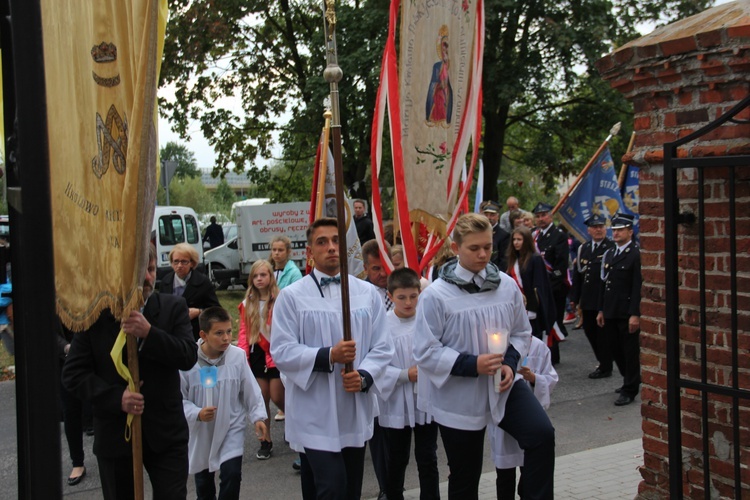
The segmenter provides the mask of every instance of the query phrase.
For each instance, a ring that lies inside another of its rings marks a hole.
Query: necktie
[[[182,296],[184,292],[185,288],[185,286],[175,286],[173,290],[173,295],[180,296]]]
[[[615,253],[614,256],[615,259],[621,252],[620,248],[618,248]]]
[[[322,277],[320,283],[320,287],[325,287],[332,283],[340,284],[340,276],[337,276],[333,277]]]
[[[595,254],[598,245],[596,243],[592,243],[592,252],[594,252]]]
[[[388,296],[387,290],[384,290],[385,303],[384,301],[386,311],[390,311],[393,307],[393,303],[392,302]]]

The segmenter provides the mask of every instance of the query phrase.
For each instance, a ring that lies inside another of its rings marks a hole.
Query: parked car
[[[240,254],[238,250],[237,225],[232,225],[234,230],[231,230],[232,237],[228,239],[225,237],[225,243],[215,248],[205,252],[204,257],[208,275],[218,290],[223,290],[233,283],[231,277],[223,277],[217,278],[214,271],[219,271],[219,275],[223,270],[238,270],[240,266]],[[228,234],[225,228],[225,235]]]
[[[157,278],[160,278],[171,270],[169,254],[177,243],[187,243],[193,246],[199,254],[199,269],[203,272],[203,248],[201,240],[201,227],[196,214],[192,208],[175,206],[157,206],[155,210],[151,238],[156,247],[157,253]]]

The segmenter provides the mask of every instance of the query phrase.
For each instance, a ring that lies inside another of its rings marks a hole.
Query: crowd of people
[[[591,240],[571,251],[567,234],[553,223],[553,207],[541,201],[530,213],[520,210],[518,200],[511,196],[503,213],[498,202],[484,202],[481,214],[462,214],[452,233],[423,275],[404,267],[403,248],[367,238],[373,231],[364,200],[355,200],[355,222],[363,240],[362,251],[366,280],[348,277],[349,340],[344,337],[337,220],[325,217],[312,223],[307,232],[307,258],[311,271],[304,277],[291,258],[291,240],[281,235],[270,241],[271,257],[253,264],[240,310],[236,346],[231,316],[220,305],[210,281],[196,269],[198,257],[189,245],[177,245],[169,255],[173,271],[162,280],[160,293],[154,293],[156,256],[153,247],[143,283],[144,307],[119,323],[106,311],[89,330],[65,339],[62,384],[69,397],[92,404],[95,444],[104,498],[133,498],[131,452],[125,430],[135,414],[143,420],[143,461],[157,499],[186,498],[188,474],[193,474],[198,499],[217,498],[215,472],[219,472],[218,499],[239,498],[245,429],[250,423],[258,440],[257,460],[272,458],[270,401],[280,410],[275,420],[284,420],[284,441],[300,455],[292,466],[299,471],[303,499],[355,499],[361,496],[366,447],[370,449],[381,498],[401,500],[413,436],[421,499],[440,498],[437,446],[439,436],[449,462],[448,497],[454,499],[477,499],[485,439],[489,439],[497,474],[497,498],[516,498],[516,467],[523,467],[518,492],[524,498],[554,498],[555,433],[545,410],[558,378],[554,365],[560,362],[559,343],[565,340],[566,307],[577,311],[598,363],[590,379],[612,377],[614,362],[624,379],[615,405],[630,405],[640,390],[639,346],[640,259],[631,218],[619,214],[612,219],[613,239],[606,238],[606,218],[595,214],[586,221]],[[120,330],[136,339],[142,387],[133,392],[118,372],[110,357]],[[71,484],[78,484],[85,474],[82,451],[71,448]],[[384,248],[396,269],[388,272],[380,251]]]

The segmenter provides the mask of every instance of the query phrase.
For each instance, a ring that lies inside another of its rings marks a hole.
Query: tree
[[[167,142],[160,150],[160,159],[163,161],[173,161],[177,163],[177,169],[175,170],[174,177],[178,178],[191,177],[189,178],[200,177],[201,174],[197,167],[197,162],[194,153],[187,148],[184,144],[173,142]]]
[[[282,148],[281,164],[291,175],[310,170],[322,124],[322,100],[330,90],[321,75],[325,64],[322,29],[322,3],[299,0],[174,0],[167,32],[161,84],[175,87],[175,100],[161,102],[176,131],[185,137],[190,120],[197,120],[206,139],[219,154],[214,172],[243,171],[259,156],[269,158],[276,139]],[[486,0],[486,42],[484,60],[484,135],[485,191],[486,198],[496,198],[502,160],[511,160],[540,173],[547,188],[555,185],[560,176],[579,170],[607,133],[615,115],[623,118],[626,138],[632,119],[629,104],[600,80],[592,65],[599,57],[626,41],[637,37],[636,24],[651,21],[667,22],[704,9],[711,0],[596,0],[545,2],[538,0]],[[348,186],[365,179],[369,162],[371,125],[381,57],[387,30],[388,2],[380,0],[342,0],[337,7],[337,36],[340,64],[344,73],[340,92],[345,182]],[[261,189],[277,189],[269,184],[275,178],[268,170],[250,166],[249,179]],[[613,141],[613,156],[623,153],[627,139]],[[367,192],[360,189],[355,196],[367,198]]]
[[[232,205],[237,199],[237,197],[225,178],[222,178],[218,185],[216,190],[213,195],[216,205],[221,209],[219,210],[228,212]]]
[[[601,0],[544,2],[537,0],[486,0],[486,42],[484,58],[484,145],[493,145],[484,149],[485,180],[484,191],[486,199],[496,199],[498,179],[503,158],[514,158],[540,168],[549,190],[560,177],[580,170],[616,121],[623,121],[624,132],[611,143],[615,159],[624,153],[632,123],[631,107],[620,95],[603,83],[594,69],[594,63],[604,54],[627,41],[639,37],[636,28],[638,23],[661,21],[667,23],[705,9],[712,2],[704,0]],[[521,129],[515,135],[511,133],[513,128]]]
[[[184,177],[173,180],[170,186],[170,205],[185,206],[193,208],[198,213],[210,213],[218,211],[216,202],[199,178]],[[160,189],[157,193],[157,202],[160,204],[166,204],[166,198],[164,190]]]

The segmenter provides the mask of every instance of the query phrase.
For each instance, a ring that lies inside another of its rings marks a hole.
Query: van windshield
[[[170,214],[159,217],[159,241],[161,245],[174,245],[185,241],[185,233],[182,220],[179,214]]]

